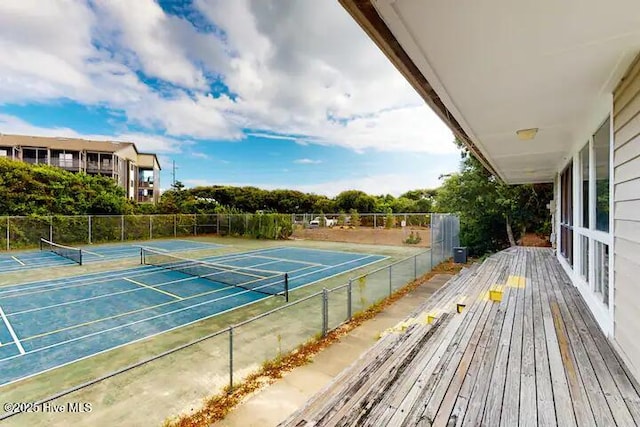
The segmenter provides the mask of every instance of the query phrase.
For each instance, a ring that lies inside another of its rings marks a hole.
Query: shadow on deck
[[[335,378],[327,387],[281,425],[302,426],[320,425],[421,426],[500,426],[630,426],[640,424],[640,397],[635,383],[601,331],[578,292],[571,284],[550,249],[518,247],[503,251],[488,258],[483,264],[466,269],[435,294],[404,322],[386,333],[366,354]]]

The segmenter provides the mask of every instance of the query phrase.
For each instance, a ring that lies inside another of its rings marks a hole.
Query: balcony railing
[[[154,200],[152,195],[150,196],[145,196],[139,195],[137,201],[140,203],[146,203],[153,202]]]
[[[51,161],[51,165],[65,169],[73,170],[77,171],[80,167],[80,160],[78,159],[55,159],[55,158]]]
[[[153,188],[154,186],[153,181],[141,180],[142,181],[138,181],[138,187],[141,188]]]
[[[111,163],[100,163],[91,161],[87,161],[86,171],[90,173],[112,173],[113,171],[113,164]]]
[[[45,158],[25,157],[22,158],[23,162],[33,164],[47,164],[49,159]]]

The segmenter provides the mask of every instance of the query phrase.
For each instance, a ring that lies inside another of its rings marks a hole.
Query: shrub
[[[416,244],[420,243],[422,239],[418,232],[414,233],[412,230],[411,232],[407,239],[404,240],[404,243],[409,244]]]

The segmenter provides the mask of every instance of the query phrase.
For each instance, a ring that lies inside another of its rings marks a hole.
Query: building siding
[[[640,275],[640,61],[640,57],[635,61],[614,93],[614,154],[613,158],[614,172],[614,277],[615,290],[614,331],[614,339],[624,358],[637,378],[640,373],[640,324],[638,320],[640,316],[640,283],[638,279]]]

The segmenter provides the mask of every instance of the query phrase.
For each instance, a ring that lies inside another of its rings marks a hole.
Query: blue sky
[[[150,0],[96,2],[74,1],[3,0],[0,4],[0,46],[5,53],[0,58],[0,132],[132,141],[143,151],[157,152],[163,165],[162,188],[170,186],[172,161],[177,162],[177,178],[189,186],[214,184],[253,185],[264,188],[293,188],[332,196],[345,189],[360,189],[374,194],[391,193],[397,195],[409,189],[438,186],[438,176],[458,169],[459,156],[452,142],[453,136],[337,2],[212,0],[154,2]]]

